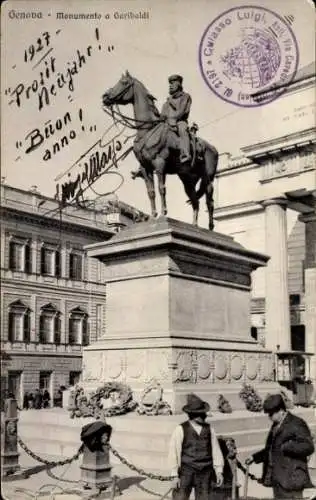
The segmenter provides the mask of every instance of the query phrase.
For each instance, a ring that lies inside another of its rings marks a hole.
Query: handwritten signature
[[[118,176],[118,185],[113,189],[103,194],[104,196],[115,193],[121,187],[124,182],[124,178],[121,172],[118,171],[120,162],[124,160],[132,150],[134,146],[127,146],[131,136],[122,139],[124,128],[107,142],[103,142],[108,132],[105,132],[101,138],[79,157],[69,170],[79,166],[80,170],[75,179],[71,179],[71,172],[67,172],[68,181],[56,184],[56,189],[55,198],[59,201],[61,208],[73,202],[77,203],[80,207],[83,200],[83,196],[85,191],[90,188],[93,184],[103,176],[107,175]],[[64,176],[57,177],[57,181]]]

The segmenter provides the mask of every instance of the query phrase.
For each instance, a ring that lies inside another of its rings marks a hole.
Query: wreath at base
[[[145,389],[141,397],[140,402],[137,408],[137,413],[140,415],[145,415],[149,416],[158,415],[171,415],[172,411],[170,406],[167,402],[163,400],[163,390],[160,384],[156,380],[152,380]]]
[[[125,384],[117,382],[109,382],[98,388],[88,399],[82,387],[75,387],[70,395],[70,402],[68,408],[71,418],[78,417],[92,417],[103,420],[107,417],[124,414],[134,410],[137,406],[137,403],[133,399],[132,390]]]

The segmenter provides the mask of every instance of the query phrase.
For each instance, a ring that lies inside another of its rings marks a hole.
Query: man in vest
[[[166,118],[171,127],[177,128],[179,134],[180,144],[180,161],[183,163],[187,162],[191,160],[190,149],[190,141],[188,131],[188,123],[187,123],[190,111],[192,99],[188,93],[184,92],[182,86],[183,78],[179,75],[173,75],[169,77],[169,96],[164,104],[162,108],[161,117]]]
[[[187,397],[187,404],[183,407],[183,411],[188,414],[189,419],[175,428],[170,441],[169,458],[171,474],[174,478],[172,485],[174,489],[173,500],[189,500],[193,487],[195,491],[195,500],[209,500],[211,489],[214,482],[218,487],[222,484],[223,478],[224,459],[218,442],[216,434],[209,424],[205,422],[208,412],[210,408],[207,402],[202,401],[199,397],[190,393]]]

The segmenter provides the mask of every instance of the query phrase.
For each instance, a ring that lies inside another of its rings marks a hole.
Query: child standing
[[[189,500],[190,495],[193,488],[195,492],[195,500],[209,500],[212,484],[221,485],[223,481],[223,475],[224,459],[214,429],[205,421],[210,408],[208,403],[203,401],[194,394],[187,395],[187,404],[183,407],[183,411],[187,414],[189,419],[176,427],[172,435],[170,443],[169,458],[171,470],[171,475],[174,476],[173,484],[174,490],[173,496],[174,500]]]

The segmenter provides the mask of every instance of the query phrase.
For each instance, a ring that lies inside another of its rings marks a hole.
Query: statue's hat
[[[181,75],[175,74],[170,76],[169,75],[168,81],[170,82],[175,81],[179,81],[181,84],[183,80],[183,77]]]

